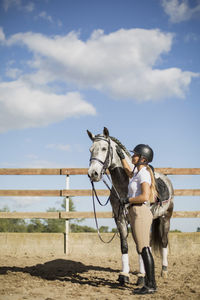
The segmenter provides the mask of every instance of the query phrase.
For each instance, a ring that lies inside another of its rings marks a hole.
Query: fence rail
[[[63,219],[68,220],[72,219],[93,218],[94,218],[94,212],[66,212],[62,211],[60,212],[1,212],[0,215],[0,219]],[[200,218],[200,211],[189,211],[191,212],[185,211],[177,211],[173,212],[173,218]],[[96,212],[97,219],[98,218],[112,218],[112,212]]]
[[[67,190],[0,190],[0,195],[1,197],[6,196],[4,197],[11,196],[33,196],[33,197],[37,196],[46,197],[64,197],[69,196],[67,197],[82,196],[92,196],[92,191],[87,189],[88,190],[80,189],[82,190],[76,189],[71,189]],[[200,189],[178,189],[174,190],[174,195],[177,196],[200,196]],[[109,196],[110,193],[109,190],[99,189],[96,190],[98,196]]]
[[[89,189],[68,189],[56,190],[12,190],[0,189],[0,197],[6,197],[10,196],[21,197],[29,196],[36,197],[65,197],[67,198],[77,196],[91,196],[93,192]],[[64,175],[68,177],[71,175],[86,175],[89,169],[85,168],[20,168],[0,168],[0,175]],[[25,218],[58,219],[62,219],[89,218],[93,218],[94,216],[93,212],[76,212],[62,211],[60,212],[0,212],[0,218]],[[167,175],[200,175],[200,168],[155,168],[155,171],[157,171]],[[200,211],[176,211],[172,214],[174,218],[200,218]],[[175,189],[175,196],[200,196],[200,189]],[[112,218],[112,212],[97,212],[97,218]],[[109,196],[110,192],[107,190],[103,190],[98,189],[97,192],[98,196]]]
[[[87,175],[88,169],[89,168],[0,168],[0,175]],[[200,175],[200,168],[155,168],[155,171],[160,172],[166,175]]]

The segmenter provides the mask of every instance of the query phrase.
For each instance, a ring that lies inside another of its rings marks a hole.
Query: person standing
[[[134,289],[133,294],[151,294],[156,292],[157,288],[156,289],[155,273],[154,260],[150,248],[150,232],[153,216],[150,210],[150,203],[155,201],[157,194],[154,175],[149,164],[153,159],[154,152],[148,145],[140,144],[133,149],[132,163],[134,164],[134,169],[132,170],[127,162],[123,153],[119,147],[116,147],[116,151],[121,160],[124,169],[129,178],[128,194],[127,197],[120,199],[121,205],[129,204],[129,219],[131,226],[133,238],[136,244],[137,254],[141,254],[144,265],[145,273],[145,285],[141,288]]]

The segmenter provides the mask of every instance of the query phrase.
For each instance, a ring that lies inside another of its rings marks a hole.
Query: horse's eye
[[[107,150],[105,146],[104,148],[103,146],[102,151],[106,151]]]

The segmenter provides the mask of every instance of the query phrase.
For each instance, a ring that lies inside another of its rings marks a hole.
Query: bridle
[[[98,161],[102,166],[101,175],[101,177],[104,173],[105,174],[109,164],[110,152],[112,151],[110,139],[111,138],[107,139],[103,137],[96,137],[95,136],[94,141],[102,140],[108,143],[108,148],[105,160],[104,162],[98,158],[94,157],[92,157],[90,158],[90,162],[94,160]],[[112,157],[113,153],[111,153],[111,159],[112,161]]]
[[[111,154],[111,163],[112,165],[113,152],[113,148],[112,150],[110,138],[108,139],[105,138],[101,136],[96,136],[93,141],[95,141],[102,140],[107,142],[108,144],[108,148],[105,160],[104,162],[98,158],[94,157],[91,157],[90,159],[90,163],[94,160],[98,161],[102,166],[102,169],[100,173],[101,175],[102,180],[109,190],[113,193],[113,192],[109,186],[108,184],[103,177],[104,173],[106,175],[108,179],[111,183],[114,189],[116,194],[115,196],[119,199],[120,199],[119,195],[117,191],[112,182],[112,181],[106,172],[106,169],[107,171],[109,164],[110,156]],[[96,192],[94,185],[94,183],[91,179],[92,189],[98,201],[101,206],[106,206],[108,203],[110,199],[110,196],[107,200],[105,204],[102,204],[99,199]]]
[[[91,157],[90,159],[90,163],[94,160],[99,162],[102,166],[101,173],[101,177],[104,183],[109,189],[111,191],[110,187],[109,186],[105,180],[104,181],[103,176],[105,173],[109,180],[111,180],[106,172],[107,168],[108,168],[110,156],[110,152],[112,151],[110,139],[107,139],[103,137],[97,136],[99,137],[95,137],[93,141],[95,141],[102,140],[107,142],[108,144],[108,148],[105,160],[104,162],[98,158],[94,157]],[[108,203],[110,199],[110,196],[107,200],[105,204],[102,204],[100,200],[99,199],[94,186],[94,182],[90,179],[92,187],[92,189],[93,193],[101,206],[106,206]],[[112,160],[112,155],[111,157],[111,162]],[[113,156],[113,153],[112,154]]]

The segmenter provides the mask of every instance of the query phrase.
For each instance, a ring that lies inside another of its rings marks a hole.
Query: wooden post
[[[65,231],[64,248],[64,252],[67,256],[69,253],[69,221],[67,218],[65,221]],[[66,212],[69,212],[69,196],[66,196],[65,199]],[[67,173],[66,178],[66,190],[69,190],[69,176]]]

